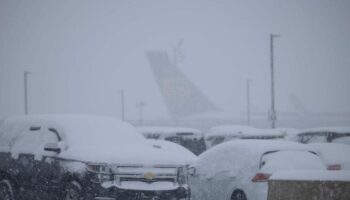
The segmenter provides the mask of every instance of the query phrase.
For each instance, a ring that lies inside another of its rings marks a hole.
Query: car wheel
[[[64,200],[79,200],[83,199],[82,196],[82,187],[80,183],[76,181],[72,181],[68,182],[64,189],[64,191],[61,199]]]
[[[12,200],[16,199],[14,197],[13,188],[11,184],[10,180],[6,179],[2,179],[0,182],[0,200]]]
[[[247,200],[246,196],[244,192],[240,190],[235,190],[232,195],[231,198],[231,200]]]

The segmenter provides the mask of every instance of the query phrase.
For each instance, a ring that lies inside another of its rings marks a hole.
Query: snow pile
[[[270,180],[294,180],[315,181],[344,181],[349,182],[350,180],[350,171],[334,171],[316,170],[312,171],[308,170],[303,171],[303,170],[294,171],[293,170],[289,171],[282,171],[274,173],[270,178]]]

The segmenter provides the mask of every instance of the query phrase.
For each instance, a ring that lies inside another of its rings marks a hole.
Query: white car
[[[350,170],[350,145],[333,143],[311,143],[307,145],[309,145],[317,151],[327,167],[328,170]]]
[[[212,148],[201,154],[193,167],[194,175],[190,178],[190,182],[193,200],[266,200],[268,188],[267,182],[270,176],[275,172],[289,170],[326,170],[325,166],[315,151],[310,147],[306,145],[293,142],[284,141],[258,140],[237,140],[224,143]]]
[[[296,137],[296,141],[302,143],[330,143],[335,141],[333,140],[340,140],[344,137],[349,137],[350,135],[350,127],[320,127],[318,128],[312,128],[303,130],[298,133]]]

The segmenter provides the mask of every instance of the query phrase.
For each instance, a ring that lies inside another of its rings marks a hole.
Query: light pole
[[[143,125],[143,109],[146,105],[146,103],[142,101],[138,102],[136,105],[139,109],[139,124],[140,126]]]
[[[275,124],[277,119],[277,116],[275,106],[275,99],[274,82],[274,39],[280,37],[280,35],[272,34],[270,34],[270,54],[271,72],[271,108],[269,112],[269,118],[271,121],[271,128],[275,128]]]
[[[247,103],[247,125],[250,126],[250,85],[251,81],[252,80],[248,79],[246,81],[246,87]]]
[[[26,116],[28,113],[28,88],[27,83],[28,75],[32,73],[28,71],[25,71],[24,74],[24,112]]]
[[[124,101],[125,99],[124,94],[124,90],[122,90],[120,91],[121,101],[121,118],[124,122],[125,118],[125,105]]]

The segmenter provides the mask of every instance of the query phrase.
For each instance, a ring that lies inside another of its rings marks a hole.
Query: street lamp
[[[250,123],[250,85],[251,81],[252,80],[248,79],[246,81],[246,87],[247,103],[247,124],[249,127]]]
[[[271,71],[271,108],[269,112],[269,119],[271,122],[271,128],[275,128],[275,124],[277,119],[277,116],[275,107],[275,103],[274,78],[274,39],[280,37],[280,35],[272,34],[270,34],[270,53]]]
[[[139,124],[140,126],[143,125],[143,109],[146,105],[146,103],[142,101],[138,102],[136,105],[139,109]]]
[[[25,71],[24,74],[24,112],[26,116],[28,113],[28,94],[27,79],[29,78],[27,78],[30,73],[31,75],[31,72],[27,71]]]
[[[124,102],[125,98],[124,94],[124,90],[122,90],[120,91],[121,101],[121,118],[124,122],[125,118],[125,103]]]

